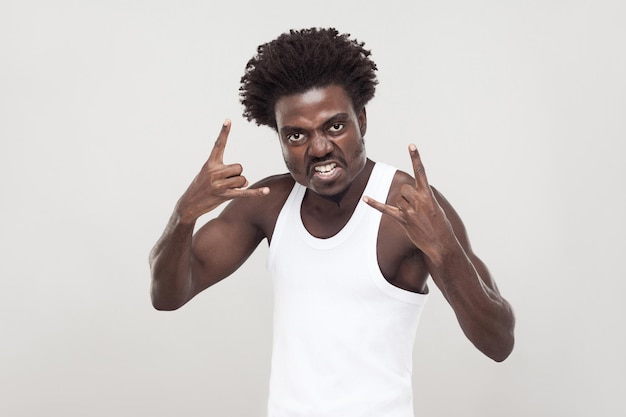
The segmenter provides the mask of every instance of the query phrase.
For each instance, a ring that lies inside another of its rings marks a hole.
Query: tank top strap
[[[385,203],[394,177],[397,169],[385,163],[377,162],[374,167],[364,191],[363,195],[373,198],[382,203]]]

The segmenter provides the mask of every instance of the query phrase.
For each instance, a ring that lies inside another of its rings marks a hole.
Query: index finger
[[[415,179],[417,189],[418,188],[429,188],[429,185],[421,158],[416,146],[412,143],[409,147],[409,151],[411,158]]]
[[[218,137],[215,142],[209,157],[209,161],[223,163],[223,157],[226,144],[231,125],[231,121],[228,119],[226,119],[223,124]]]

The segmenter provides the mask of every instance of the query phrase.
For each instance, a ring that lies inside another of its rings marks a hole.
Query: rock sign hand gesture
[[[427,179],[419,153],[415,145],[411,144],[409,150],[414,172],[415,182],[414,187],[410,184],[403,184],[398,197],[395,202],[395,206],[382,203],[365,196],[364,201],[372,207],[396,220],[403,228],[414,245],[432,260],[438,259],[441,255],[444,248],[450,243],[450,239],[455,239],[454,231],[444,211],[435,197]]]
[[[242,174],[243,168],[239,163],[224,165],[223,160],[224,152],[231,126],[230,120],[226,120],[222,127],[208,159],[181,198],[178,203],[178,210],[182,218],[193,222],[202,215],[214,209],[224,202],[236,198],[266,195],[269,193],[269,188],[247,189],[248,181]]]

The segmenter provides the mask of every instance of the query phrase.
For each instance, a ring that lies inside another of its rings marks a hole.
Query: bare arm
[[[429,185],[419,154],[415,146],[411,145],[410,150],[415,176],[415,184],[403,184],[399,197],[394,206],[381,203],[365,196],[365,202],[396,220],[403,228],[411,241],[424,255],[430,273],[434,281],[452,307],[459,323],[466,336],[482,352],[496,361],[502,361],[511,353],[514,342],[513,334],[515,318],[509,303],[503,298],[483,262],[472,252],[463,223],[450,204]]]
[[[178,202],[165,231],[152,250],[150,256],[152,279],[151,294],[153,306],[161,310],[172,310],[182,306],[202,290],[229,275],[245,260],[258,244],[262,238],[258,229],[250,223],[245,215],[245,204],[232,204],[217,218],[212,220],[199,230],[194,238],[193,232],[197,219],[227,201],[234,199],[257,197],[267,195],[270,188],[242,189],[249,183],[242,175],[242,167],[238,164],[224,165],[223,160],[224,151],[231,125],[228,119],[223,126],[207,161]]]
[[[453,239],[443,247],[439,255],[426,259],[430,273],[434,281],[454,310],[461,327],[468,338],[476,347],[492,359],[499,361],[506,359],[513,349],[515,319],[511,306],[501,295],[486,265],[472,251],[463,223],[452,207],[435,189],[434,194],[454,232]]]

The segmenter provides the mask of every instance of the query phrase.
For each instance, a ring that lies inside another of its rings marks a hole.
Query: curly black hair
[[[248,61],[244,74],[241,79],[240,100],[244,108],[243,116],[249,121],[253,120],[259,125],[266,125],[276,130],[275,103],[283,96],[302,93],[314,88],[332,85],[340,85],[346,90],[356,111],[360,111],[374,96],[377,80],[375,72],[377,68],[375,63],[369,58],[371,52],[363,48],[364,43],[350,38],[351,34],[341,34],[335,29],[310,28],[299,30],[291,30],[272,41],[258,46],[256,55]]]

